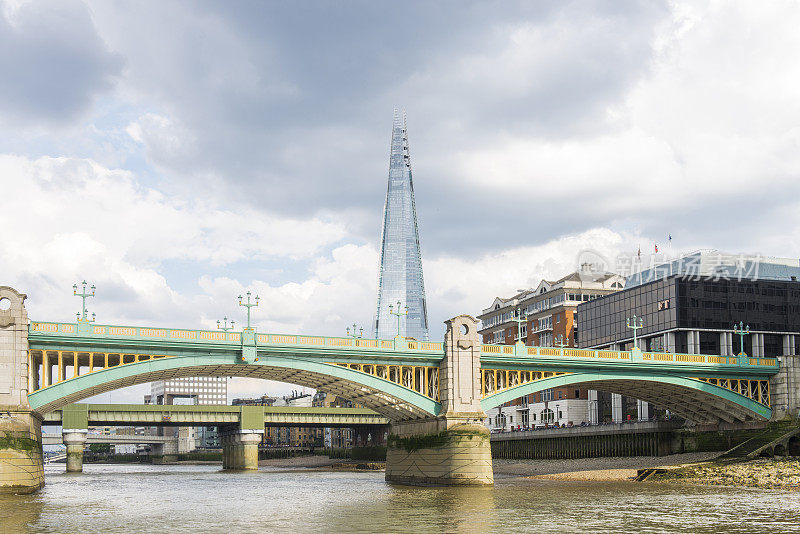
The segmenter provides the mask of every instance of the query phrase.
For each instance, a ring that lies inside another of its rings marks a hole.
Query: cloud
[[[5,217],[10,227],[0,242],[0,270],[9,282],[23,288],[47,285],[47,290],[37,292],[30,304],[35,311],[63,319],[64,299],[56,296],[55,292],[65,293],[75,280],[89,276],[118,307],[104,310],[108,319],[122,320],[172,317],[175,321],[197,320],[197,302],[172,290],[162,273],[165,263],[171,261],[191,262],[207,269],[249,261],[265,261],[278,258],[309,261],[345,236],[343,227],[334,221],[280,217],[246,207],[236,211],[221,208],[210,199],[188,202],[142,186],[134,175],[125,171],[108,169],[90,160],[66,158],[42,158],[34,160],[13,156],[0,156],[0,175],[4,179]]]
[[[618,101],[647,70],[655,26],[668,13],[664,7],[631,3],[621,10],[608,3],[529,6],[525,3],[505,3],[503,9],[478,3],[441,5],[418,2],[391,9],[366,4],[330,7],[205,5],[196,17],[185,17],[186,3],[153,4],[147,9],[103,3],[92,4],[99,30],[113,50],[127,58],[123,92],[139,103],[146,99],[151,107],[137,120],[135,132],[149,161],[171,177],[170,188],[191,196],[198,186],[232,200],[232,192],[244,188],[266,208],[292,214],[336,212],[361,238],[375,240],[374,223],[366,214],[378,214],[385,186],[392,106],[408,107],[413,151],[420,186],[426,181],[432,194],[418,200],[421,212],[432,212],[432,199],[461,180],[460,168],[444,165],[479,143],[494,144],[508,133],[562,135],[603,129],[605,106]],[[449,247],[447,237],[431,230],[427,239],[435,247]],[[442,216],[461,217],[458,208],[442,203]]]
[[[120,56],[110,53],[98,35],[87,7],[80,2],[69,1],[53,3],[26,2],[22,3],[0,2],[0,11],[0,78],[0,123],[27,128],[40,124],[64,126],[86,112],[98,95],[111,91],[116,76],[121,72],[122,60]]]
[[[248,289],[260,293],[263,304],[253,317],[261,329],[336,335],[354,321],[368,328],[374,314],[380,216],[386,188],[391,111],[394,106],[407,108],[419,225],[433,339],[441,338],[443,319],[462,313],[478,313],[494,297],[576,269],[578,251],[592,249],[607,257],[660,245],[672,234],[677,251],[708,247],[799,258],[800,196],[800,67],[790,51],[799,47],[800,8],[794,4],[592,2],[529,3],[411,2],[396,7],[374,4],[329,5],[157,2],[147,4],[103,2],[85,4],[3,4],[0,31],[0,131],[0,173],[10,230],[0,237],[0,271],[8,282],[30,293],[31,316],[67,320],[75,307],[67,289],[86,275],[99,286],[95,308],[108,321],[210,327],[221,314],[235,315],[235,296]]]

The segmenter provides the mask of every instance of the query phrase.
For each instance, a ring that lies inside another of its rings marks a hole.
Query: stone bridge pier
[[[441,412],[434,418],[406,422],[392,422],[388,442],[385,480],[391,482],[416,485],[493,485],[493,476],[489,432],[483,422],[486,416],[480,404],[480,357],[481,341],[477,330],[478,320],[468,315],[461,315],[445,322],[447,329],[445,336],[445,355],[439,368]]]
[[[771,404],[773,408],[772,420],[780,420],[785,418],[800,419],[800,355],[786,355],[779,357],[780,371],[770,379]]]
[[[24,303],[26,296],[7,286],[0,286],[0,493],[32,493],[44,486],[44,479],[41,438],[41,418],[31,410],[27,399],[28,389],[28,318]]]
[[[241,412],[239,426],[220,427],[220,440],[223,451],[223,469],[230,470],[258,470],[258,459],[259,445],[262,441],[264,433],[264,413],[257,407],[243,407]]]

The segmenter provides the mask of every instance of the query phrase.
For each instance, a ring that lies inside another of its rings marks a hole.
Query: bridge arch
[[[666,409],[697,424],[709,424],[760,421],[768,421],[772,414],[770,408],[748,398],[721,387],[694,379],[674,376],[630,373],[585,373],[580,372],[563,374],[526,383],[484,397],[481,402],[483,409],[487,410],[520,397],[546,389],[568,386],[579,386],[583,389],[591,389],[633,397]]]
[[[43,414],[101,393],[139,384],[175,378],[202,376],[221,376],[258,378],[292,383],[336,394],[367,407],[395,421],[405,421],[438,415],[441,408],[439,403],[422,394],[390,381],[342,366],[291,356],[260,355],[258,362],[234,363],[229,355],[211,355],[205,354],[201,357],[179,356],[126,364],[97,371],[66,380],[34,392],[28,395],[28,403],[36,411]]]

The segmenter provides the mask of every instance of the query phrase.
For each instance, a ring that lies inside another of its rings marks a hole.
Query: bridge
[[[166,444],[177,440],[177,438],[172,436],[142,435],[108,434],[95,434],[89,433],[86,437],[85,444],[128,444],[133,445],[156,444]],[[42,433],[42,445],[59,445],[64,443],[63,434],[55,433]]]
[[[81,403],[67,406],[47,413],[42,420],[42,425],[59,425],[69,429],[86,429],[99,426],[137,426],[160,427],[191,426],[248,426],[252,420],[255,430],[267,426],[330,427],[351,427],[365,425],[387,425],[389,420],[369,409],[351,408],[295,407],[201,405],[140,405],[118,404],[89,404]]]
[[[538,390],[570,385],[628,395],[650,402],[700,424],[767,422],[773,415],[769,380],[780,372],[778,359],[628,351],[612,351],[482,344],[477,333],[477,320],[465,314],[446,321],[445,343],[412,341],[402,338],[384,340],[261,333],[249,328],[233,332],[97,324],[83,319],[71,323],[28,321],[23,294],[0,285],[0,298],[11,302],[8,311],[0,311],[0,359],[11,379],[3,402],[25,419],[31,441],[39,441],[41,420],[49,412],[103,392],[156,380],[200,376],[236,376],[284,381],[337,394],[365,406],[386,417],[391,423],[386,479],[406,483],[483,484],[492,482],[488,431],[482,423],[486,409]],[[230,431],[224,446],[241,452],[242,461],[233,468],[254,468],[253,451],[263,430],[244,425]]]
[[[254,430],[255,434],[269,426],[328,427],[332,428],[345,427],[363,430],[370,427],[383,427],[389,423],[386,418],[369,409],[351,408],[297,407],[199,405],[152,405],[88,404],[83,403],[68,405],[43,415],[42,425],[60,425],[66,430],[60,434],[42,434],[42,445],[65,444],[67,448],[67,472],[81,472],[84,446],[88,443],[139,444],[152,444],[154,456],[169,456],[177,453],[177,438],[168,436],[132,435],[96,435],[88,432],[89,427],[104,426],[136,426],[159,427],[192,426],[214,426],[224,429],[234,428]]]

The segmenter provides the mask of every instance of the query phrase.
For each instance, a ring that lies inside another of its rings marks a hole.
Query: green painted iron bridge
[[[382,415],[391,423],[385,476],[388,481],[409,484],[485,485],[494,483],[488,430],[483,423],[487,409],[537,391],[566,385],[622,394],[653,403],[700,425],[734,425],[764,422],[773,417],[773,398],[785,399],[783,390],[770,394],[770,378],[780,372],[778,359],[664,353],[537,347],[481,344],[475,318],[463,315],[447,320],[444,342],[420,342],[399,337],[389,340],[262,333],[249,326],[250,300],[247,296],[248,326],[237,333],[226,327],[218,331],[98,324],[88,319],[84,301],[90,294],[83,289],[84,307],[76,322],[29,321],[24,304],[26,296],[5,285],[0,290],[0,365],[0,461],[0,492],[32,492],[44,485],[41,451],[41,425],[47,414],[103,392],[152,381],[201,376],[262,378],[292,383],[339,395]],[[258,444],[264,431],[264,413],[248,418],[243,411],[238,423],[220,426],[224,469],[258,469]],[[81,471],[86,429],[82,417],[79,425],[64,420],[63,439],[67,449],[67,471]],[[784,388],[782,373],[772,381]]]
[[[103,392],[150,381],[199,376],[251,377],[289,382],[340,395],[378,412],[394,422],[440,416],[440,368],[446,352],[443,343],[410,341],[402,338],[391,340],[258,333],[251,329],[235,332],[109,325],[80,321],[72,323],[31,322],[28,333],[28,401],[33,409],[42,414]],[[646,352],[534,347],[519,345],[480,345],[480,405],[485,410],[532,392],[566,385],[623,394],[653,403],[699,424],[767,421],[771,415],[769,377],[779,371],[777,359]]]

